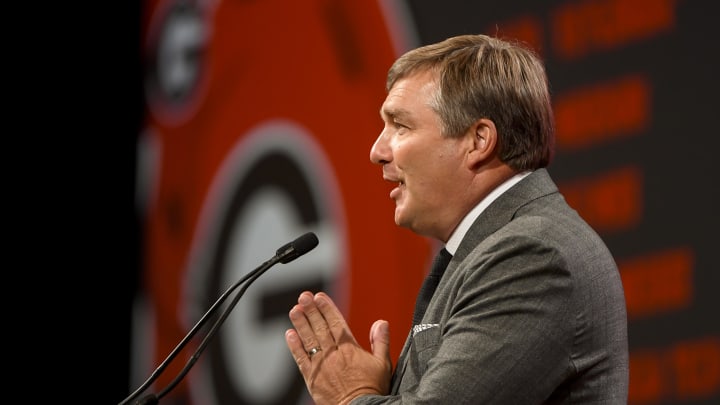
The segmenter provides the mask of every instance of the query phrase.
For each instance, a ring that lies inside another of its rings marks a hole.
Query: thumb
[[[384,320],[376,320],[373,324],[370,330],[370,342],[373,355],[386,361],[389,365],[391,361],[390,356],[390,346],[389,323]]]

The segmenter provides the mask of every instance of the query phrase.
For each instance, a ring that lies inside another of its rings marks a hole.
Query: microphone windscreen
[[[293,242],[298,255],[299,256],[303,255],[313,249],[317,246],[319,242],[317,236],[313,232],[309,232],[299,237]]]
[[[312,231],[304,234],[277,250],[276,256],[279,257],[279,261],[284,264],[292,261],[310,251],[318,245],[318,238]]]

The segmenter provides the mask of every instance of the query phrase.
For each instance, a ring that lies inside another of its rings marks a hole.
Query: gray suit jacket
[[[499,197],[479,216],[461,243],[430,302],[421,325],[411,331],[398,361],[389,396],[365,396],[355,399],[351,404],[626,404],[628,391],[628,349],[625,299],[616,263],[602,240],[567,204],[544,168],[532,173]]]

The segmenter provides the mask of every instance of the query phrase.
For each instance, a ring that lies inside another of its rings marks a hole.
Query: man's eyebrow
[[[407,110],[390,107],[381,107],[380,112],[380,116],[392,119],[401,119],[410,116],[409,112]]]

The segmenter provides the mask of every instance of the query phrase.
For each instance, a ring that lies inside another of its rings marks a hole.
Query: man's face
[[[463,169],[467,142],[465,138],[447,138],[442,136],[442,125],[440,117],[431,107],[431,101],[436,94],[437,84],[433,74],[429,72],[421,72],[397,81],[387,95],[380,112],[384,127],[370,150],[370,159],[374,163],[383,165],[383,179],[397,184],[389,194],[396,204],[394,219],[397,225],[406,227],[419,234],[445,241],[464,214],[458,211],[466,199],[468,172]]]

